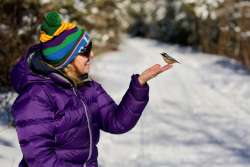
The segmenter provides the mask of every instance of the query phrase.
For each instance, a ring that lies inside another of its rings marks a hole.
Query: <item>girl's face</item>
[[[79,54],[79,56],[78,54],[74,60],[73,60],[72,64],[75,68],[76,71],[78,75],[81,75],[89,72],[90,64],[90,60],[94,55],[92,50],[90,53],[90,56],[89,57],[84,55]]]

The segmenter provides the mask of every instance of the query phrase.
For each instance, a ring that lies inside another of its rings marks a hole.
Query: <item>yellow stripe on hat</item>
[[[46,42],[50,40],[54,37],[59,35],[60,34],[65,30],[71,29],[75,27],[76,27],[76,25],[72,23],[68,23],[62,22],[61,26],[55,31],[53,35],[49,35],[44,32],[45,31],[40,31],[40,38],[39,38],[41,42]]]

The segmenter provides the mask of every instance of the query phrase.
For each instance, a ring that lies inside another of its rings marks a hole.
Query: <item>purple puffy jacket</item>
[[[39,50],[39,45],[33,45],[25,55],[21,57],[11,70],[11,82],[13,87],[18,94],[18,96],[13,103],[11,112],[13,117],[20,146],[23,154],[23,158],[19,164],[19,167],[98,167],[97,159],[98,153],[97,145],[100,135],[100,130],[113,134],[120,134],[125,133],[132,129],[136,124],[149,100],[149,87],[147,83],[142,86],[138,81],[139,74],[133,74],[128,88],[119,105],[112,99],[99,83],[88,77],[82,86],[74,86],[67,77],[60,74],[41,67],[41,70],[45,70],[47,75],[35,72],[31,67],[33,53]]]

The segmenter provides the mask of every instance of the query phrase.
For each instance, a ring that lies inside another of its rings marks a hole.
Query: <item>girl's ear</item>
[[[74,66],[72,68],[76,69],[75,63],[78,56],[79,55],[77,55],[70,64],[70,66]]]

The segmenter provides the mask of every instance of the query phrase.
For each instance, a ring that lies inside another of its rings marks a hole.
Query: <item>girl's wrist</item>
[[[138,80],[141,86],[142,86],[146,83],[141,79],[141,75],[140,77],[139,75]]]

